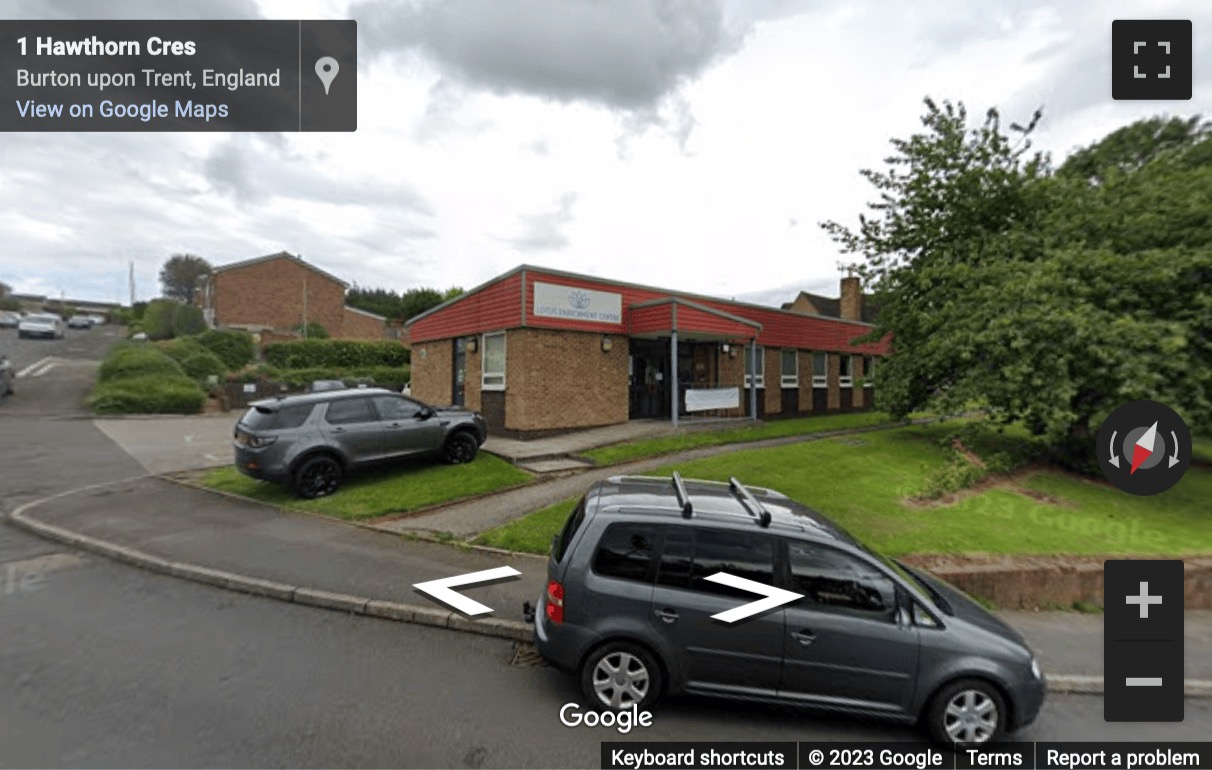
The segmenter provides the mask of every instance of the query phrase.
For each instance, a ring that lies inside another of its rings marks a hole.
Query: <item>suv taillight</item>
[[[558,624],[562,624],[564,619],[564,587],[557,581],[549,581],[547,588],[545,607],[545,613],[547,618],[554,623]]]

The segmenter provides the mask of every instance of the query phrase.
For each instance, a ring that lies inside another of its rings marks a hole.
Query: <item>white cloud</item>
[[[192,251],[220,264],[286,248],[358,285],[391,287],[473,285],[524,262],[712,294],[790,300],[797,288],[832,293],[842,257],[816,224],[829,218],[852,224],[873,193],[858,171],[883,164],[890,138],[919,130],[923,96],[965,101],[974,117],[997,105],[1008,119],[1026,120],[1038,105],[1046,109],[1037,144],[1060,155],[1139,118],[1165,111],[1187,115],[1212,98],[1212,41],[1197,34],[1212,25],[1212,6],[1199,2],[1050,4],[1035,0],[902,2],[849,0],[826,3],[779,0],[653,1],[524,0],[508,3],[265,0],[221,6],[214,16],[359,19],[359,131],[349,134],[177,134],[7,135],[0,145],[0,232],[5,233],[0,279],[24,290],[125,298],[126,260],[136,260],[140,294],[151,296],[160,264],[173,252]],[[1196,98],[1188,103],[1113,102],[1109,97],[1110,22],[1139,16],[1193,18],[1197,32]],[[81,13],[83,3],[22,1],[4,13],[13,18],[65,18]],[[106,5],[109,18],[147,18],[146,0]],[[212,3],[172,4],[181,18],[211,15]]]

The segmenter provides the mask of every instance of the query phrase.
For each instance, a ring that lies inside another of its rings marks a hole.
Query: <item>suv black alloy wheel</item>
[[[476,439],[469,433],[465,431],[459,431],[449,437],[443,451],[443,457],[449,464],[461,464],[471,462],[477,454],[478,446]]]
[[[340,463],[333,457],[326,455],[319,455],[305,460],[296,473],[296,490],[300,496],[309,499],[313,499],[333,494],[339,486],[343,473]]]

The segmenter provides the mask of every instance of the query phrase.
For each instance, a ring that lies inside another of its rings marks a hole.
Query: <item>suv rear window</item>
[[[641,581],[648,581],[654,556],[654,549],[657,530],[655,525],[630,523],[611,524],[602,535],[593,562],[593,571],[602,576]]]
[[[252,430],[275,430],[297,428],[303,425],[312,411],[314,405],[310,404],[284,406],[276,409],[264,407],[252,407],[240,420],[241,424]]]
[[[585,515],[586,502],[583,497],[569,517],[555,543],[552,556],[557,564],[561,562],[575,534],[583,522]]]

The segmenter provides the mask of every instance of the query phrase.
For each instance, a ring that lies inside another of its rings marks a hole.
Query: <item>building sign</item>
[[[736,387],[729,388],[718,388],[688,389],[685,393],[686,411],[696,411],[736,408],[740,406],[740,389]]]
[[[603,292],[568,286],[536,282],[534,286],[534,301],[533,314],[537,316],[614,324],[622,324],[622,297],[620,293]]]

